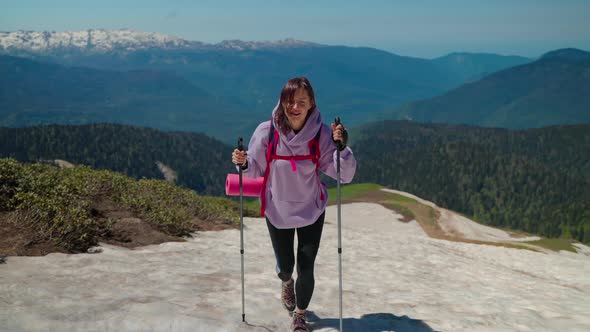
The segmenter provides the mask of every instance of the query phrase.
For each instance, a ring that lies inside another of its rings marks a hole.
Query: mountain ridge
[[[128,29],[117,29],[113,30],[99,29],[89,29],[76,31],[26,31],[22,30],[11,32],[0,32],[0,48],[7,49],[18,49],[37,52],[54,50],[61,48],[69,48],[89,52],[105,52],[117,50],[130,51],[153,48],[176,49],[205,49],[209,48],[243,50],[254,49],[260,49],[272,47],[282,47],[321,46],[318,44],[289,38],[273,41],[256,41],[224,40],[218,43],[206,43],[198,41],[192,41],[174,36],[157,32],[145,32]]]
[[[103,122],[126,124],[170,130],[190,130],[218,136],[224,136],[224,127],[233,123],[230,115],[239,115],[240,107],[228,101],[219,99],[173,72],[143,69],[126,71],[119,71],[81,67],[72,67],[24,58],[0,55],[0,70],[3,74],[0,78],[0,125],[16,127],[55,123],[68,124],[85,124]],[[211,117],[205,110],[215,110],[218,117]]]
[[[535,61],[507,68],[493,73],[475,82],[469,82],[435,97],[413,101],[402,106],[392,112],[399,119],[409,119],[420,122],[429,122],[463,124],[491,127],[515,128],[529,128],[560,124],[590,123],[590,52],[577,49],[559,49],[546,53]]]

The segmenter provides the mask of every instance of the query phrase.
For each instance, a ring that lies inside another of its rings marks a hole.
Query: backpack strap
[[[266,187],[268,179],[270,172],[270,165],[273,158],[276,154],[276,148],[279,141],[279,136],[278,132],[274,127],[272,118],[270,121],[270,129],[269,134],[268,145],[266,155],[266,168],[262,185],[261,192],[261,217],[265,217],[266,193]]]
[[[321,155],[319,142],[320,142],[321,129],[322,129],[320,125],[320,128],[313,139],[309,142],[308,146],[309,146],[310,155],[313,156],[312,160],[316,166],[316,175],[320,176],[319,175],[319,162]]]
[[[321,155],[320,146],[319,141],[320,143],[320,139],[322,127],[321,125],[320,127],[314,138],[314,139],[309,142],[309,146],[310,154],[315,157],[312,160],[316,166],[316,173],[318,181],[319,182],[321,183],[319,176],[320,159]],[[325,199],[323,191],[320,184],[320,198],[322,201]]]

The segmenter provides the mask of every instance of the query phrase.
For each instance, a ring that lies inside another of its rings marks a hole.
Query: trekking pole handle
[[[241,137],[238,138],[238,143],[237,148],[239,151],[243,151],[244,147],[243,146],[243,138]]]
[[[338,140],[335,141],[335,142],[337,145],[338,151],[340,151],[342,147],[342,142]],[[336,117],[334,121],[335,126],[337,126],[341,124],[341,121],[339,117]]]
[[[239,151],[243,151],[244,149],[243,142],[243,138],[241,137],[238,138],[237,148]],[[240,165],[240,171],[244,169],[245,169],[245,167],[244,165]]]

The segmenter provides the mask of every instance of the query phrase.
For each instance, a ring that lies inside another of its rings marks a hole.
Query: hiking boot
[[[294,332],[309,332],[310,330],[308,326],[306,320],[305,315],[304,313],[300,313],[294,312],[293,315],[293,320],[291,326],[291,330]]]
[[[294,289],[294,282],[292,278],[288,284],[281,282],[282,286],[282,292],[281,297],[283,306],[288,310],[288,311],[293,312],[296,306],[296,301]]]

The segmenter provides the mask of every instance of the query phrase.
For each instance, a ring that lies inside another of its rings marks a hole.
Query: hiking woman
[[[316,105],[314,92],[308,78],[298,77],[289,80],[282,89],[279,101],[272,113],[272,119],[259,124],[250,140],[247,151],[233,150],[232,162],[242,168],[244,176],[253,178],[260,177],[265,178],[261,195],[261,214],[265,217],[277,263],[276,268],[278,276],[282,281],[281,294],[283,306],[290,311],[294,310],[292,327],[294,331],[308,331],[305,314],[311,299],[314,288],[314,263],[319,247],[323,227],[328,194],[326,186],[320,179],[319,170],[335,179],[337,178],[336,161],[336,141],[341,141],[341,183],[348,183],[352,181],[356,168],[356,162],[352,150],[347,145],[347,131],[342,124],[328,126],[322,123],[321,115]],[[295,231],[298,239],[297,254],[297,281],[292,278],[295,262],[295,254],[293,248]]]

